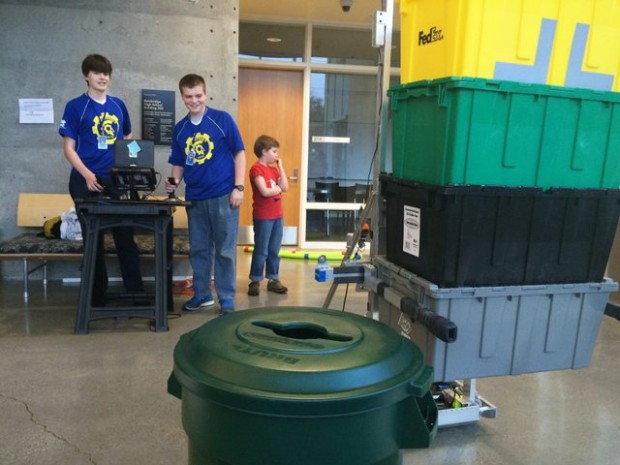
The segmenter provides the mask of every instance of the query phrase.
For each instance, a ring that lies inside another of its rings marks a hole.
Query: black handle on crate
[[[401,298],[400,310],[414,322],[418,321],[424,326],[435,336],[439,339],[447,343],[455,342],[457,338],[457,326],[451,321],[444,317],[437,314],[433,311],[421,308],[414,300],[408,297]]]

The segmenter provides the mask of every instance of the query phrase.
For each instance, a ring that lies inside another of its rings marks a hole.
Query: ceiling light
[[[269,42],[274,43],[278,43],[282,41],[283,40],[279,37],[268,37],[266,40]]]

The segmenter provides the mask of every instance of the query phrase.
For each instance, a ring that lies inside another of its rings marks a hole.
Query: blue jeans
[[[140,265],[139,251],[134,239],[134,232],[132,227],[116,227],[111,230],[117,253],[123,282],[127,291],[133,293],[144,291],[143,283]],[[98,300],[103,298],[107,289],[108,279],[104,255],[103,234],[100,234],[98,239],[97,256],[95,260],[95,268],[93,288],[93,300]],[[69,182],[69,192],[74,201],[78,199],[87,199],[98,194],[88,190],[84,178],[76,173],[72,173]],[[111,198],[119,198],[120,195],[109,180],[103,179],[105,191]],[[86,240],[86,230],[83,220],[79,217],[84,236]]]
[[[228,194],[217,198],[202,200],[191,200],[191,204],[187,208],[190,249],[189,257],[193,272],[193,284],[195,296],[201,298],[211,293],[211,277],[213,269],[215,279],[215,287],[219,300],[228,299],[234,300],[236,292],[236,249],[239,215],[239,209],[230,207]]]
[[[254,219],[254,247],[252,257],[250,272],[250,280],[255,282],[262,280],[264,271],[267,278],[271,280],[275,280],[279,279],[279,270],[280,260],[279,253],[283,236],[283,218],[271,220],[264,220]]]

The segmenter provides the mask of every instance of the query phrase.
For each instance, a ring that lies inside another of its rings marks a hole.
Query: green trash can
[[[424,365],[420,349],[385,324],[358,315],[320,308],[298,307],[277,307],[242,311],[211,321],[181,337],[174,350],[174,369],[168,381],[168,392],[182,400],[182,422],[188,436],[189,465],[397,465],[402,463],[401,449],[428,447],[437,430],[437,407],[429,391],[433,378],[432,368]]]

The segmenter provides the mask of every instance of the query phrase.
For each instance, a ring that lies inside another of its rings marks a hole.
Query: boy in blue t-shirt
[[[112,73],[112,65],[108,59],[98,54],[90,54],[82,61],[82,73],[87,85],[87,92],[67,102],[58,132],[63,138],[64,156],[72,167],[69,182],[69,192],[73,199],[88,199],[104,192],[112,198],[119,198],[120,194],[114,188],[109,171],[114,165],[114,145],[117,139],[130,139],[132,129],[127,107],[121,99],[107,95]],[[126,290],[131,293],[139,293],[144,291],[140,267],[138,248],[133,239],[133,227],[118,227],[111,229],[119,259],[122,277]],[[107,287],[107,273],[105,263],[103,245],[103,235],[101,235],[96,262],[93,291],[93,305],[100,306],[105,304],[105,294]],[[81,222],[82,229],[85,233],[85,224]]]
[[[238,128],[231,115],[224,111],[206,106],[206,84],[203,77],[195,74],[189,74],[180,79],[179,89],[188,114],[177,123],[174,130],[169,162],[172,166],[171,175],[176,183],[165,182],[167,192],[173,192],[180,180],[184,179],[186,185],[185,198],[192,203],[187,208],[190,249],[190,261],[193,271],[193,282],[194,296],[182,306],[187,311],[195,311],[215,304],[211,291],[212,267],[215,278],[215,286],[222,315],[234,311],[234,300],[236,293],[236,245],[240,206],[243,200],[244,182],[246,162],[245,148]]]

